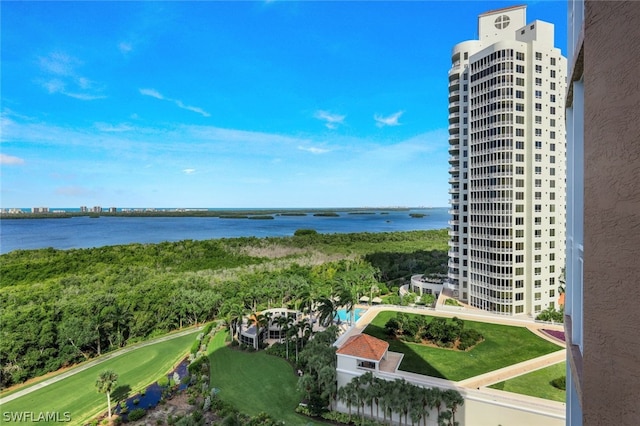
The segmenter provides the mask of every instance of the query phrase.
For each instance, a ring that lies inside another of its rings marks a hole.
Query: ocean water
[[[61,249],[86,248],[135,243],[157,243],[165,241],[176,241],[188,239],[197,240],[244,237],[292,236],[297,229],[313,229],[320,233],[388,232],[439,229],[447,228],[450,217],[446,208],[430,208],[426,209],[394,210],[368,210],[375,214],[348,214],[348,212],[338,212],[339,217],[319,217],[309,213],[305,216],[283,216],[275,215],[273,220],[230,219],[214,217],[132,217],[102,216],[94,219],[87,216],[59,219],[10,219],[0,220],[0,254],[20,249],[56,248]],[[427,216],[420,218],[411,218],[410,213],[421,213]]]

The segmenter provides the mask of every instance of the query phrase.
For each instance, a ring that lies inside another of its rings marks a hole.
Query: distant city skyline
[[[449,200],[447,93],[447,76],[451,61],[451,47],[463,39],[477,39],[477,15],[490,10],[526,3],[528,16],[555,24],[557,44],[566,55],[566,1],[333,2],[259,2],[3,2],[1,20],[2,53],[1,144],[1,208],[105,206],[110,207],[258,208],[392,206],[447,206]]]

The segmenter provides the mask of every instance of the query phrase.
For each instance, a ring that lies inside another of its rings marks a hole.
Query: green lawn
[[[405,371],[457,381],[465,379],[556,351],[561,350],[559,346],[537,336],[523,327],[500,325],[465,320],[465,329],[475,329],[483,335],[485,340],[469,351],[464,352],[404,342],[388,338],[384,326],[388,320],[397,314],[392,311],[383,311],[378,314],[364,332],[378,338],[387,340],[390,345],[389,351],[404,353],[404,357],[399,369]]]
[[[566,391],[561,390],[551,385],[552,380],[566,375],[566,363],[562,362],[557,364],[522,375],[490,386],[490,388],[542,398],[561,402],[565,402],[566,398]]]
[[[95,384],[98,375],[102,370],[110,369],[116,372],[119,376],[115,395],[123,395],[127,391],[136,391],[155,381],[170,370],[178,361],[186,355],[198,332],[173,339],[137,349],[99,364],[79,373],[2,405],[0,412],[34,412],[34,413],[55,411],[60,413],[69,412],[72,420],[67,425],[81,425],[107,408],[106,396],[97,392]],[[38,422],[38,424],[61,424],[53,422]]]
[[[220,389],[219,397],[235,406],[239,411],[252,416],[264,411],[275,419],[285,421],[287,425],[308,425],[319,424],[295,413],[296,408],[301,399],[301,394],[296,390],[297,378],[290,365],[286,360],[260,352],[245,352],[227,347],[225,342],[228,332],[219,332],[214,337],[209,347],[211,366],[211,386],[215,387]]]

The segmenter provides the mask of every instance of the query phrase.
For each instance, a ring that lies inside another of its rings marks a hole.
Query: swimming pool
[[[337,312],[336,316],[334,318],[335,321],[346,322],[350,321],[349,320],[349,312],[344,309],[339,309]],[[354,310],[354,317],[356,322],[358,321],[361,316],[366,310],[367,309],[358,308]]]

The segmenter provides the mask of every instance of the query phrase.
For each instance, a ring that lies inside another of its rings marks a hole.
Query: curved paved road
[[[9,402],[23,396],[74,375],[87,369],[111,359],[141,348],[190,334],[200,331],[203,327],[199,327],[181,331],[152,340],[139,343],[105,355],[82,364],[65,372],[15,392],[3,398],[0,398],[0,406],[5,403]]]

